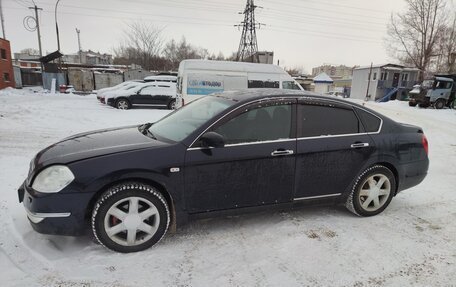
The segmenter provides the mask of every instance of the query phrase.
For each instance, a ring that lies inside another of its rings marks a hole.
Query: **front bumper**
[[[24,183],[18,190],[19,202],[22,202],[26,211],[30,223],[35,231],[45,234],[64,235],[69,235],[74,236],[86,234],[89,226],[86,214],[87,207],[90,201],[91,195],[82,193],[66,193],[62,192],[51,194],[44,194],[35,191]]]

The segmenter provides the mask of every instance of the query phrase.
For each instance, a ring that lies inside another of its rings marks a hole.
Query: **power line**
[[[283,19],[282,17],[278,17],[263,15],[262,17],[280,22],[284,22],[288,23],[290,22],[299,24],[307,26],[307,25],[323,27],[324,24],[324,30],[331,30],[329,27],[345,28],[353,30],[376,31],[384,31],[384,29],[375,28],[369,27],[365,27],[353,24],[346,23],[342,22],[334,22],[328,23],[327,21],[318,19],[310,18],[306,17],[301,19],[292,18]]]
[[[29,5],[24,3],[23,1],[15,0],[13,0],[15,3],[23,7],[28,8]]]
[[[120,10],[115,9],[103,8],[91,8],[72,5],[68,5],[64,4],[66,5],[61,5],[61,7],[76,8],[74,9],[90,10],[106,12],[111,12],[123,14],[136,15],[141,15],[155,17],[160,17],[171,18],[176,19],[174,18],[184,19],[197,20],[201,20],[201,18],[188,17],[184,17],[180,16],[179,17],[175,16],[170,16],[159,14],[153,14],[141,12]],[[208,19],[206,20],[220,22],[219,19]],[[42,3],[48,5],[52,5],[54,4]],[[226,23],[229,24],[228,20]]]
[[[285,29],[279,29],[272,27],[268,27],[268,31],[272,31],[279,32],[284,33],[282,32],[289,33],[294,35],[299,34],[297,35],[302,35],[318,37],[323,38],[330,39],[334,40],[335,39],[351,41],[357,42],[368,43],[376,44],[380,44],[383,42],[378,41],[364,40],[366,39],[358,38],[353,38],[337,36],[329,36],[325,33],[313,32],[305,32],[295,29],[289,29],[291,28]]]
[[[306,17],[317,18],[324,19],[330,22],[335,21],[340,21],[361,25],[365,25],[367,24],[379,26],[384,26],[384,23],[368,21],[363,20],[359,20],[352,18],[346,18],[327,16],[316,13],[309,13],[292,11],[280,10],[282,9],[263,8],[265,9],[265,13],[278,16],[291,17],[299,18]]]
[[[211,22],[192,22],[175,20],[179,19],[184,17],[170,16],[164,16],[156,15],[155,17],[171,18],[174,20],[165,21],[167,20],[158,20],[161,22],[170,23],[185,24],[206,25],[219,26],[232,27],[232,24],[222,24]],[[82,16],[100,18],[116,19],[129,20],[138,20],[138,17],[123,17],[107,15],[103,15],[97,14],[98,15],[91,14],[79,13],[63,12],[59,12],[59,14],[69,15]],[[3,8],[18,10],[24,10],[19,8],[14,7],[5,7]],[[42,13],[54,14],[54,12],[43,10]],[[199,18],[191,18],[194,19],[198,19],[199,21]],[[140,19],[143,20],[145,19]]]
[[[312,11],[321,11],[326,13],[330,13],[338,15],[342,14],[341,13],[341,11],[326,9],[328,8],[318,8],[311,6],[292,5],[288,4],[289,5],[284,5],[284,3],[278,1],[268,0],[263,0],[263,1],[280,5],[280,7],[284,7],[285,6],[290,7],[296,9],[296,8],[300,8]],[[383,20],[385,18],[382,18],[365,14],[357,14],[344,12],[343,14],[348,16],[363,17],[371,19],[379,19]]]

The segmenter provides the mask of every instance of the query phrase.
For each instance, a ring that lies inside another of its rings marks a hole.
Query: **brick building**
[[[2,89],[8,87],[15,87],[14,75],[13,70],[11,55],[10,41],[0,38],[0,89]]]

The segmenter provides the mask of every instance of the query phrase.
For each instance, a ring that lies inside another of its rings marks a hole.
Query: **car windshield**
[[[434,80],[425,80],[424,82],[423,80],[422,86],[425,88],[432,88],[433,84],[434,84]]]
[[[301,90],[297,83],[292,81],[283,81],[282,83],[283,89],[284,89]]]
[[[176,142],[184,139],[200,127],[210,119],[217,115],[235,103],[234,101],[224,98],[211,96],[207,96],[194,101],[170,114],[152,125],[149,130],[155,137],[162,137]]]

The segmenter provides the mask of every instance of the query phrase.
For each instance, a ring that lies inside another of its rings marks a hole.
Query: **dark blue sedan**
[[[352,212],[360,216],[371,216],[382,212],[397,193],[420,183],[426,176],[429,164],[427,140],[421,128],[396,122],[362,106],[339,99],[319,96],[310,93],[267,89],[229,92],[201,98],[170,114],[156,123],[102,130],[75,135],[58,142],[39,152],[31,163],[29,175],[18,191],[34,230],[42,233],[65,235],[81,235],[91,229],[97,240],[106,247],[119,252],[133,252],[143,250],[157,243],[170,228],[174,229],[193,218],[277,208],[291,208],[307,203],[323,202],[343,204]]]

